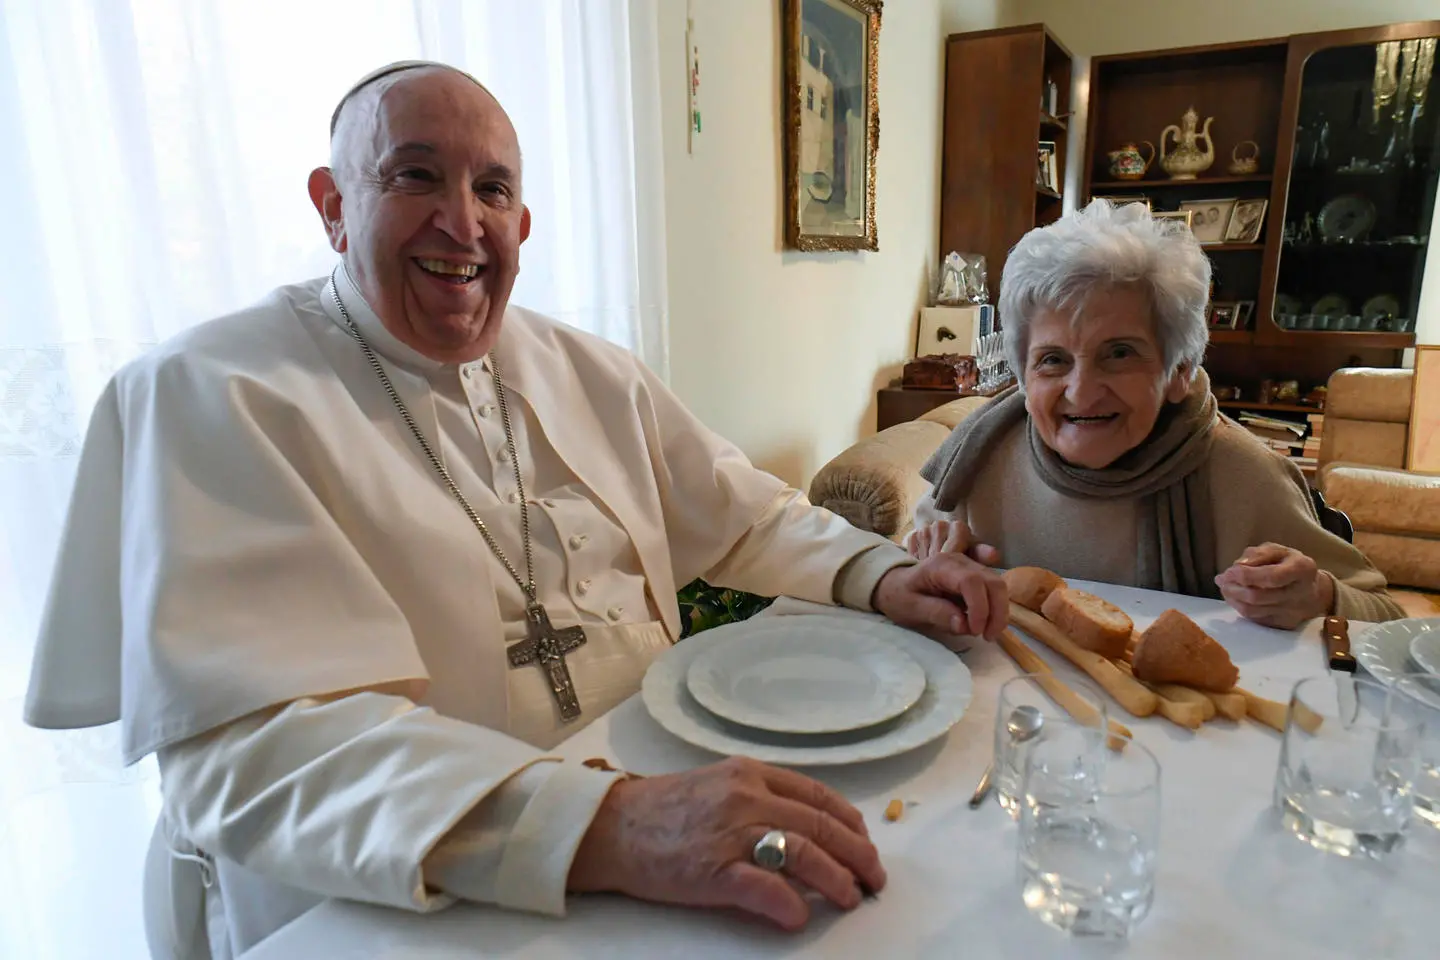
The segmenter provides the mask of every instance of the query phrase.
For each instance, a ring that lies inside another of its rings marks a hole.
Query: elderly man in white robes
[[[165,803],[147,868],[147,929],[156,955],[233,957],[328,896],[430,911],[461,898],[561,915],[567,893],[606,891],[691,906],[734,906],[796,929],[809,913],[791,878],[848,910],[886,879],[859,812],[831,790],[796,773],[733,760],[673,776],[634,779],[549,757],[544,751],[635,692],[648,663],[680,635],[676,587],[697,576],[733,587],[880,612],[915,629],[994,635],[1003,624],[1004,599],[993,573],[955,553],[915,562],[897,547],[813,506],[703,426],[628,352],[508,303],[531,218],[521,199],[521,152],[506,112],[476,80],[445,65],[405,62],[371,73],[344,97],[332,120],[332,166],[312,172],[308,191],[341,262],[331,275],[277,290],[257,306],[191,329],[117,374],[92,417],[33,673],[26,717],[37,726],[72,727],[120,720],[125,762],[158,753]]]

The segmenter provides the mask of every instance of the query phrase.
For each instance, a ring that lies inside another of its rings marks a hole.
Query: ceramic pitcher
[[[1137,180],[1144,176],[1156,156],[1155,146],[1148,141],[1141,141],[1149,150],[1149,157],[1144,156],[1135,144],[1127,143],[1119,149],[1108,153],[1110,175],[1117,180]]]
[[[1198,115],[1192,106],[1183,116],[1181,126],[1170,124],[1162,132],[1160,146],[1160,161],[1162,169],[1174,180],[1194,180],[1199,173],[1208,169],[1214,163],[1214,145],[1209,133],[1214,117],[1206,118],[1203,129],[1197,133]],[[1167,152],[1167,137],[1173,134],[1176,143],[1175,147]],[[1203,139],[1204,149],[1200,149],[1199,142]]]

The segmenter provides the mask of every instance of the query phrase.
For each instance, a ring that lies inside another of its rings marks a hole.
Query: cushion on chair
[[[1410,417],[1413,382],[1413,371],[1408,369],[1363,368],[1344,368],[1333,373],[1328,381],[1325,401],[1326,433],[1330,430],[1332,418],[1400,423],[1407,423]]]
[[[1327,412],[1321,442],[1320,463],[1341,462],[1399,469],[1404,468],[1408,428],[1406,423],[1360,421],[1335,417]]]
[[[1355,544],[1387,579],[1390,585],[1440,591],[1440,540],[1436,540],[1357,531],[1355,537]]]
[[[950,428],[932,420],[917,420],[895,425],[850,447],[821,468],[810,485],[809,500],[841,516],[858,528],[896,539],[908,532],[915,505],[931,486],[919,475],[919,470],[950,433]]]
[[[1429,476],[1393,470],[1384,470],[1338,462],[1327,467],[1320,481],[1321,489],[1329,504],[1346,513],[1357,530],[1407,536],[1440,538],[1440,476]]]
[[[989,403],[991,398],[974,396],[957,399],[932,410],[917,419],[940,423],[949,430],[953,430],[960,422]]]

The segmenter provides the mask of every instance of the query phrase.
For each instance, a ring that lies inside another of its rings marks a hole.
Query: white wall
[[[1253,39],[1398,22],[1440,18],[1440,0],[1164,0],[1009,0],[1001,14],[1006,25],[1044,21],[1077,57],[1077,71],[1088,72],[1088,57],[1113,53]],[[1417,338],[1420,343],[1440,343],[1440,204],[1436,205],[1418,315]],[[1081,169],[1072,156],[1071,171]],[[1077,83],[1077,96],[1086,87]]]
[[[705,423],[741,446],[755,462],[801,488],[828,459],[874,428],[876,389],[898,373],[913,346],[916,316],[936,260],[943,45],[947,33],[993,27],[999,21],[1001,0],[892,0],[884,9],[880,39],[879,90],[881,133],[877,170],[878,253],[803,254],[783,251],[780,28],[780,0],[690,0],[700,45],[703,127],[692,154],[686,151],[685,0],[663,0],[659,11],[672,387]]]

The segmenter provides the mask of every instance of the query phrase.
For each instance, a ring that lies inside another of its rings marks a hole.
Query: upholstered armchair
[[[1354,541],[1393,585],[1440,590],[1440,476],[1413,473],[1404,470],[1414,372],[1400,369],[1348,368],[1337,371],[1329,379],[1317,482],[1327,502],[1347,514],[1355,530]]]

